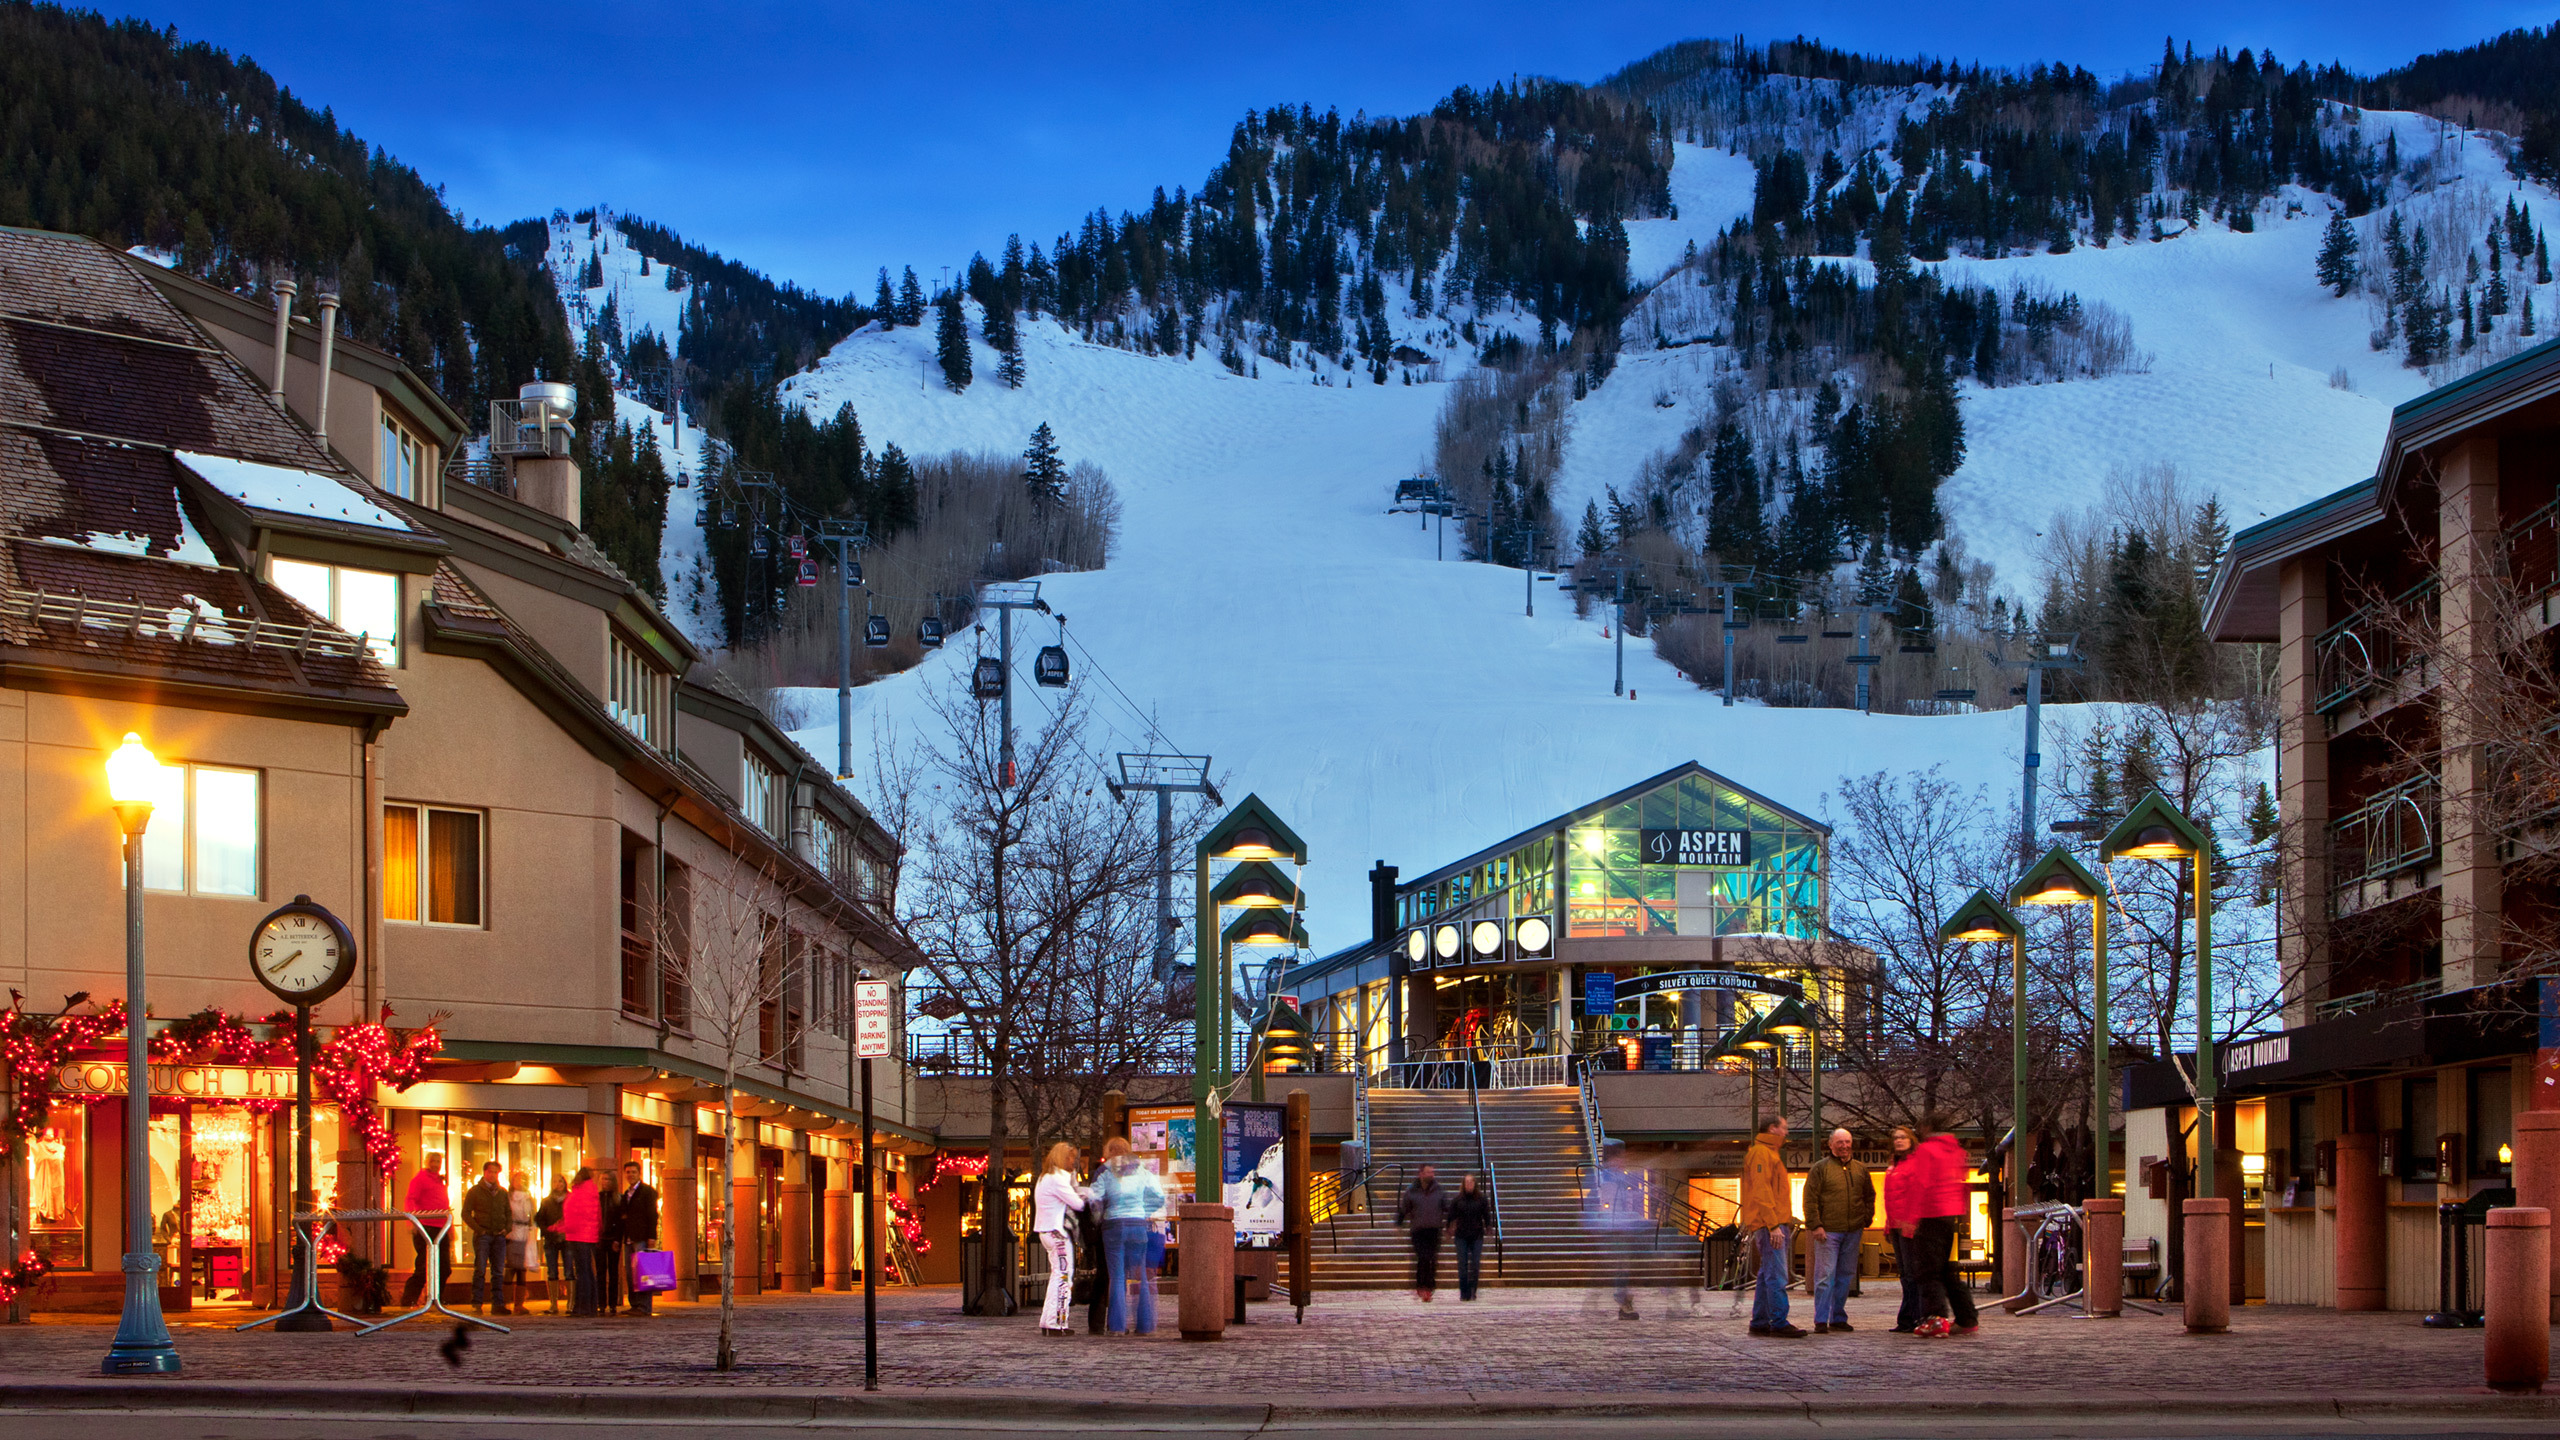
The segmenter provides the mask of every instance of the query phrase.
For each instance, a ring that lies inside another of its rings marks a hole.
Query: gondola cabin
[[[1005,671],[1002,661],[987,655],[976,662],[973,680],[973,690],[977,699],[986,700],[1002,698],[1005,692]]]
[[[873,616],[866,621],[865,630],[865,643],[868,648],[886,648],[891,642],[891,624],[886,616]]]
[[[919,644],[928,649],[938,648],[944,643],[945,633],[943,622],[937,618],[928,617],[919,622],[918,636]]]
[[[1068,655],[1060,644],[1042,647],[1035,660],[1035,678],[1039,685],[1056,688],[1066,687],[1070,682],[1070,664]]]

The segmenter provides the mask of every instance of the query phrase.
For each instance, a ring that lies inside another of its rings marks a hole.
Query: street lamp
[[[2099,843],[2102,864],[2118,859],[2192,860],[2195,903],[2197,1043],[2195,1065],[2195,1089],[2198,1112],[2198,1156],[2195,1196],[2205,1200],[2214,1197],[2215,1117],[2218,1063],[2212,1039],[2211,885],[2210,870],[2213,846],[2210,836],[2155,790],[2143,798]]]
[[[2023,927],[2015,916],[1986,890],[1978,889],[1939,930],[1940,940],[1968,942],[2006,941],[2011,949],[2012,1029],[2012,1096],[2008,1192],[2012,1206],[2016,1204],[2023,1188],[2025,1139],[2023,1125],[2027,1109],[2027,1046],[2025,1028],[2025,992]]]
[[[2054,846],[2009,889],[2008,900],[2012,906],[2050,907],[2089,904],[2093,928],[2093,1094],[2097,1117],[2093,1130],[2094,1156],[2094,1194],[2100,1197],[2112,1196],[2110,1144],[2110,1046],[2108,951],[2108,898],[2104,885],[2063,848]]]
[[[182,1364],[162,1314],[156,1279],[159,1258],[152,1244],[149,1156],[150,1077],[145,996],[144,921],[144,837],[162,780],[163,768],[137,735],[130,732],[104,763],[109,793],[123,835],[126,907],[126,1023],[127,1045],[125,1151],[126,1250],[122,1260],[126,1291],[119,1326],[100,1369],[110,1375],[177,1374]]]
[[[1231,974],[1227,959],[1229,942],[1219,929],[1220,905],[1212,891],[1210,868],[1213,862],[1268,862],[1285,857],[1301,867],[1306,863],[1306,845],[1254,795],[1249,795],[1206,832],[1195,846],[1195,1019],[1194,1132],[1195,1176],[1209,1178],[1209,1193],[1194,1193],[1201,1203],[1221,1203],[1223,1196],[1215,1192],[1222,1179],[1221,1121],[1210,1100],[1227,1081]],[[1300,933],[1292,916],[1274,926],[1281,934]],[[1270,910],[1256,905],[1253,918],[1268,916]],[[1245,943],[1286,943],[1258,940]]]

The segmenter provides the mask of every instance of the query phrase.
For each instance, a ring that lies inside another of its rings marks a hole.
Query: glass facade
[[[1822,838],[1819,831],[1701,775],[1689,775],[1569,827],[1566,838],[1566,935],[1578,938],[1617,938],[1653,935],[1770,935],[1806,940],[1818,938],[1822,921]],[[1718,853],[1740,864],[1654,864],[1645,851],[1649,831],[1658,847],[1674,844],[1660,836],[1703,833],[1731,849]]]

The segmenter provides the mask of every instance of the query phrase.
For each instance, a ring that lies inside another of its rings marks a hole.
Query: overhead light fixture
[[[1461,934],[1458,926],[1454,924],[1444,924],[1435,928],[1432,939],[1433,950],[1440,960],[1445,963],[1456,959],[1461,950]]]
[[[1554,934],[1551,922],[1543,916],[1530,916],[1517,921],[1513,931],[1515,953],[1525,958],[1543,958],[1552,955]]]
[[[1474,953],[1480,958],[1491,959],[1498,957],[1502,948],[1503,940],[1502,926],[1498,921],[1486,919],[1477,921],[1470,927],[1469,942]]]

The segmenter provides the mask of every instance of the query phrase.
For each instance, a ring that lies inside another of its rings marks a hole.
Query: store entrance
[[[165,1310],[188,1311],[200,1306],[247,1307],[256,1304],[262,1256],[271,1240],[271,1227],[260,1222],[275,1202],[275,1124],[244,1106],[155,1100],[148,1135],[153,1248],[160,1258],[161,1298]]]

